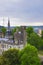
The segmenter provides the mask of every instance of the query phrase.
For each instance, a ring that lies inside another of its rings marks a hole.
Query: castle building
[[[17,28],[17,30],[14,34],[14,40],[15,44],[20,45],[20,44],[24,44],[25,46],[26,42],[26,30],[25,32],[26,28],[25,26],[21,26],[19,31]]]
[[[0,54],[2,54],[2,52],[8,50],[10,48],[16,48],[23,49],[23,48],[26,43],[26,33],[25,28],[26,27],[22,26],[21,26],[19,31],[18,29],[18,27],[15,33],[14,34],[14,41],[16,42],[14,42],[11,40],[8,39],[12,39],[11,35],[11,31],[10,33],[9,35],[10,28],[9,27],[6,35],[8,37],[4,38],[0,38]],[[6,38],[7,38],[7,39],[6,40]]]

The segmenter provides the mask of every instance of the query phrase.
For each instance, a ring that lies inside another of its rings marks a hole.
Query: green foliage
[[[2,58],[0,64],[1,65],[19,65],[19,50],[17,49],[8,49],[10,50],[6,51],[2,54]]]
[[[16,32],[16,30],[20,31],[20,27],[18,26],[17,26],[13,29],[12,30],[12,34],[14,37],[14,33]]]
[[[42,50],[43,50],[43,29],[42,32],[41,37],[38,36],[37,33],[35,33],[32,27],[27,27],[26,31],[27,33],[27,43],[28,43],[36,47],[37,49]]]
[[[41,37],[43,40],[43,31],[42,29]]]
[[[12,29],[11,35],[12,34],[13,36],[16,31],[16,28]]]
[[[28,45],[22,50],[21,51],[21,60],[20,58],[21,62],[21,65],[40,65],[40,61],[38,55],[37,49],[33,46],[29,45]]]
[[[30,34],[34,32],[32,27],[27,27],[26,32],[27,32],[27,36],[31,37],[30,36]]]
[[[25,46],[22,50],[14,49],[10,49],[7,51],[3,52],[3,53],[0,57],[0,65],[40,65],[40,61],[38,55],[37,49],[35,47],[28,44],[28,45]]]
[[[41,39],[41,41],[40,50],[43,50],[43,39]]]
[[[19,32],[20,30],[20,26],[16,26],[16,28]]]
[[[2,27],[1,30],[4,35],[6,34],[6,28],[4,27]]]
[[[41,38],[35,33],[31,33],[30,37],[27,38],[27,42],[34,46],[38,49],[40,49],[43,43]]]

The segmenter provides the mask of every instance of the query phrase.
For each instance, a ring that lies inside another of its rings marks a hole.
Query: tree
[[[19,65],[19,50],[17,49],[10,49],[7,51],[3,52],[2,56],[0,60],[1,60],[0,65]]]
[[[40,50],[43,50],[43,39],[41,39],[40,48]]]
[[[34,46],[38,49],[40,49],[42,45],[42,39],[35,33],[31,33],[30,37],[28,38],[27,39],[27,43],[29,43]]]
[[[14,49],[10,49],[4,52],[3,53],[0,57],[0,65],[40,65],[40,61],[38,56],[38,52],[36,48],[35,47],[28,44],[28,45],[25,46],[22,50]]]
[[[21,56],[20,54],[21,58],[20,61],[21,59],[21,65],[40,65],[40,61],[38,56],[38,52],[36,48],[35,47],[28,44],[22,51],[21,49]]]
[[[43,31],[42,29],[41,37],[43,40]]]
[[[32,27],[28,27],[26,28],[27,36],[31,37],[30,36],[30,34],[34,32],[33,28]]]
[[[5,37],[6,32],[6,28],[4,27],[2,27],[1,30]]]
[[[14,30],[13,28],[11,32],[12,34],[13,36],[16,31],[16,28],[14,28]]]

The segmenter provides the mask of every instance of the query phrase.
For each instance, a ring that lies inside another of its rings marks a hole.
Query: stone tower
[[[26,43],[26,27],[24,26],[20,26],[20,30],[17,30],[14,34],[14,38],[15,44],[21,45],[19,44],[21,44],[25,45]]]
[[[24,46],[26,43],[27,38],[26,35],[26,26],[21,26],[21,37],[23,41]]]

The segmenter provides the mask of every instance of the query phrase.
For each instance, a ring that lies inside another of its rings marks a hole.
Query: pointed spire
[[[10,30],[10,21],[8,17],[8,30]]]

